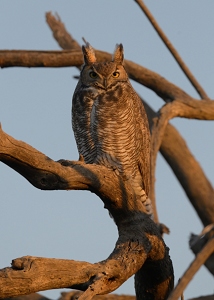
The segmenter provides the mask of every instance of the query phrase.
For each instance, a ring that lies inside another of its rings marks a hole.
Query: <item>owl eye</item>
[[[118,78],[120,75],[121,74],[117,71],[116,70],[113,74],[112,72],[112,77],[114,78]]]
[[[94,79],[95,78],[97,77],[97,73],[93,71],[92,70],[89,74],[90,77]]]

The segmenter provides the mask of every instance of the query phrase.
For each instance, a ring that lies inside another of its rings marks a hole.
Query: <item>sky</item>
[[[12,259],[27,255],[71,259],[97,262],[106,258],[113,250],[117,237],[117,229],[100,199],[95,195],[86,191],[42,191],[35,188],[25,179],[4,164],[0,163],[0,188],[1,192],[0,203],[0,268],[10,266]],[[158,73],[184,90],[192,96],[198,98],[197,94],[142,12],[134,1],[114,0],[60,0],[36,0],[1,0],[0,19],[0,49],[47,50],[60,50],[45,20],[45,13],[49,11],[59,14],[67,29],[81,45],[83,36],[93,47],[112,53],[116,43],[123,43],[126,58]],[[4,131],[15,138],[26,142],[55,160],[62,159],[78,160],[78,154],[71,126],[71,100],[77,81],[72,77],[79,74],[76,68],[40,68],[36,69],[24,68],[12,68],[0,69],[0,121]],[[214,4],[213,0],[201,1],[197,0],[163,1],[144,1],[166,34],[209,96],[214,99],[213,79],[214,75],[214,20],[213,16]],[[159,220],[170,228],[171,234],[164,237],[174,265],[175,281],[179,279],[194,258],[188,244],[190,233],[199,233],[203,227],[180,185],[163,158],[159,154],[156,177],[156,191]],[[213,147],[214,141],[213,136],[214,122],[179,119],[170,121],[181,133],[212,184],[214,180]],[[214,278],[203,266],[184,292],[185,299],[214,293]],[[139,84],[133,83],[134,88],[156,111],[165,103],[152,92]],[[121,294],[134,294],[133,278],[131,278],[115,292]],[[54,290],[40,293],[54,299],[59,298],[61,290]]]

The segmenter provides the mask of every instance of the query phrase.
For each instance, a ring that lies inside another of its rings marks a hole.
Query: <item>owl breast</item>
[[[142,131],[139,122],[143,122],[139,118],[140,105],[137,98],[133,96],[133,91],[131,86],[126,83],[124,84],[121,82],[104,91],[91,87],[83,87],[78,90],[78,95],[74,95],[73,102],[73,108],[74,106],[72,122],[79,153],[82,154],[86,163],[93,163],[103,165],[109,168],[116,169],[125,178],[135,177],[139,169],[139,155],[141,151],[142,137]]]

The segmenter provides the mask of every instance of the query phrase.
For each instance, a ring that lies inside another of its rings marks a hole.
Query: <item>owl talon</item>
[[[63,166],[67,167],[70,166],[81,165],[85,163],[84,160],[72,161],[61,159],[57,161],[59,163]]]

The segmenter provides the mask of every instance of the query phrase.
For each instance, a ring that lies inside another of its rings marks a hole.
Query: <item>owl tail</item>
[[[132,187],[133,187],[136,194],[138,198],[141,202],[143,205],[145,212],[145,213],[149,215],[152,220],[153,218],[153,212],[151,199],[148,197],[143,189],[139,184],[140,183],[132,182]]]

